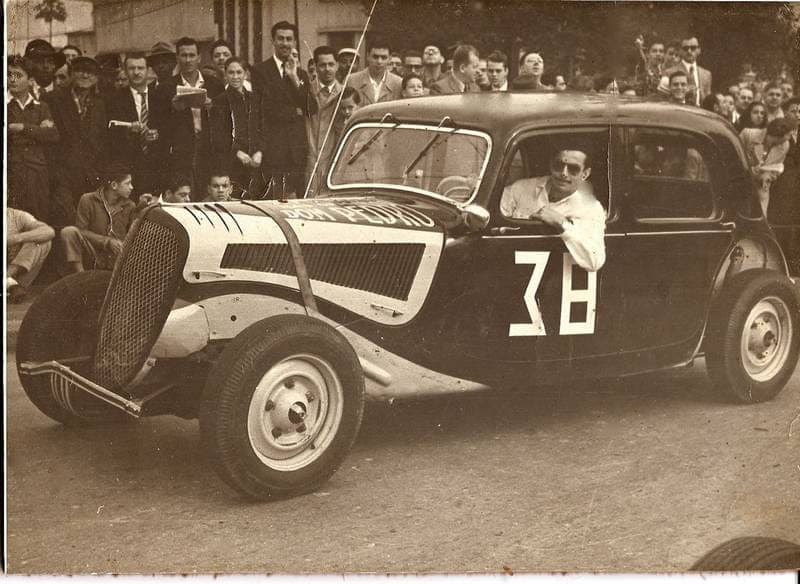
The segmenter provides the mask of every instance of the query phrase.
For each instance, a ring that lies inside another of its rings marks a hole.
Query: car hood
[[[315,295],[359,315],[386,324],[399,325],[410,321],[422,307],[432,284],[443,249],[447,230],[459,222],[459,209],[448,205],[403,198],[362,196],[324,199],[164,205],[157,211],[169,213],[188,232],[189,250],[183,273],[186,284],[227,283],[269,284],[299,290],[293,262],[284,233],[270,215],[277,210],[297,235]]]

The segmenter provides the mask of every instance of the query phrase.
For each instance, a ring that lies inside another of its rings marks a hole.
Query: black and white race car
[[[800,296],[797,284],[799,224],[768,225],[753,202],[753,187],[739,138],[721,118],[697,109],[607,96],[495,93],[424,98],[380,104],[359,111],[350,122],[316,199],[153,205],[130,232],[114,272],[86,272],[58,281],[34,302],[20,329],[17,347],[18,372],[28,396],[44,414],[66,424],[162,414],[199,418],[203,443],[217,472],[229,485],[250,498],[263,499],[309,492],[327,480],[343,461],[358,433],[366,398],[388,399],[481,389],[530,388],[546,383],[632,374],[678,366],[704,355],[713,384],[728,397],[743,402],[767,401],[781,391],[796,366],[800,344]],[[592,154],[591,191],[606,211],[604,265],[594,272],[579,267],[555,229],[533,218],[506,217],[499,203],[505,189],[520,179],[547,175],[553,151],[568,144]]]

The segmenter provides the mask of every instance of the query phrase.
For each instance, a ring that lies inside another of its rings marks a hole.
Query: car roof
[[[686,128],[705,133],[718,133],[726,127],[725,120],[717,114],[692,106],[685,106],[663,101],[654,101],[641,98],[615,96],[607,94],[559,92],[534,93],[486,92],[424,97],[384,102],[364,107],[354,114],[352,122],[377,121],[390,112],[397,121],[438,124],[445,116],[449,116],[455,125],[477,129],[496,135],[512,133],[518,128],[539,125],[558,126],[583,125],[589,123],[634,123]]]

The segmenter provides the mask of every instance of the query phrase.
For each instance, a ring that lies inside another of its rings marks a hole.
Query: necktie
[[[695,93],[694,100],[696,106],[700,106],[701,101],[700,98],[700,90],[698,81],[696,77],[696,68],[693,63],[690,67],[689,73],[691,78],[691,82],[695,89]]]
[[[141,102],[140,117],[140,123],[144,126],[148,126],[149,118],[149,112],[147,98],[147,91],[140,91]]]
[[[140,91],[141,104],[140,113],[140,123],[146,128],[148,128],[149,118],[149,112],[147,100],[147,95],[146,91]],[[146,141],[142,141],[141,148],[143,152],[147,152],[148,148],[148,145]]]

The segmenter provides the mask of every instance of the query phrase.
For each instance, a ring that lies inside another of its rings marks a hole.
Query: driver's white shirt
[[[556,202],[550,202],[548,195],[548,176],[521,179],[508,186],[504,190],[500,205],[502,214],[507,217],[517,219],[528,219],[545,206],[549,206],[566,217],[564,232],[560,235],[573,259],[581,267],[589,271],[598,271],[605,262],[605,245],[604,238],[606,214],[602,204],[594,197],[590,183],[582,183],[574,193]]]

